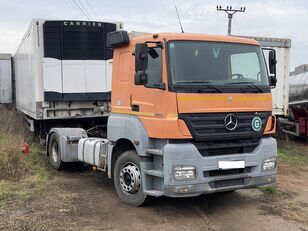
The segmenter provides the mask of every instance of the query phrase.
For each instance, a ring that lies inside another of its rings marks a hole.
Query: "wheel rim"
[[[122,191],[128,194],[134,194],[138,192],[141,184],[141,178],[140,171],[138,167],[138,166],[133,163],[128,163],[124,165],[120,172],[119,178]]]
[[[59,157],[58,154],[58,144],[57,142],[53,142],[51,154],[52,159],[55,163],[58,162]]]

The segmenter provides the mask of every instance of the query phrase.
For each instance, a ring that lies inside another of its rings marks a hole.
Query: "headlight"
[[[274,158],[269,158],[264,160],[263,162],[262,169],[263,171],[272,170],[276,168],[276,157],[272,157]]]
[[[192,166],[175,166],[173,172],[174,179],[179,181],[186,180],[194,180],[196,177],[196,168]]]

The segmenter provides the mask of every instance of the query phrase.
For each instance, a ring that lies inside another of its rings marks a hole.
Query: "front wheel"
[[[140,206],[145,203],[147,199],[147,195],[143,191],[142,184],[142,180],[140,166],[140,158],[134,150],[130,150],[125,152],[117,159],[114,170],[114,182],[115,188],[119,197],[124,203],[129,204],[135,206]]]

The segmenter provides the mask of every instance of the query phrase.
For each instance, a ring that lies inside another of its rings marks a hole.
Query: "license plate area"
[[[245,168],[245,161],[243,160],[239,160],[237,161],[218,161],[218,168],[222,170],[234,169],[238,169]]]

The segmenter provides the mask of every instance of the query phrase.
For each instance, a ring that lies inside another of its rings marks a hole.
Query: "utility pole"
[[[232,6],[227,6],[226,8],[222,8],[222,6],[217,6],[217,11],[225,11],[228,15],[228,33],[229,37],[231,35],[231,31],[232,19],[233,15],[238,12],[245,12],[246,8],[244,7],[240,7],[240,9],[232,9]]]

